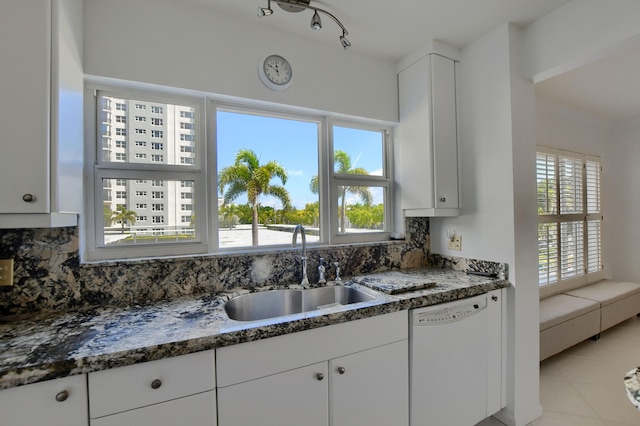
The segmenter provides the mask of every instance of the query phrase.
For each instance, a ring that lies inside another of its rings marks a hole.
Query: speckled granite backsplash
[[[14,287],[0,287],[0,316],[45,310],[65,310],[100,305],[120,305],[143,304],[190,294],[210,293],[236,287],[262,286],[285,282],[298,283],[302,277],[298,259],[300,250],[288,250],[236,255],[208,255],[179,258],[113,262],[80,265],[78,228],[68,228],[0,230],[0,258],[14,258]],[[407,240],[372,244],[365,244],[308,250],[310,282],[317,282],[318,258],[323,257],[330,266],[335,261],[340,263],[341,275],[345,276],[396,269],[426,266],[429,252],[429,218],[410,218],[406,224]],[[326,272],[331,279],[335,273],[332,266]],[[447,258],[441,257],[439,261],[446,263]]]

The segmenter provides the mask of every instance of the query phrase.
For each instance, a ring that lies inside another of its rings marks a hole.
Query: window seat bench
[[[604,280],[545,298],[540,301],[540,361],[545,359],[589,338],[598,338],[601,332],[640,313],[640,283],[610,280]]]

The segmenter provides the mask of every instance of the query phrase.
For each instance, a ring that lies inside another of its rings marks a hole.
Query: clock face
[[[293,75],[291,66],[287,60],[278,55],[269,55],[262,63],[259,69],[259,74],[262,82],[269,88],[273,90],[283,90],[289,87],[291,83]]]

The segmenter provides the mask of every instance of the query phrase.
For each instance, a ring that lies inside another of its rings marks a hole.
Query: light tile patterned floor
[[[640,365],[640,318],[634,317],[602,333],[601,339],[597,341],[588,340],[542,362],[540,368],[540,399],[544,412],[543,416],[529,426],[640,426],[640,410],[636,409],[627,398],[624,388],[623,377],[629,371]],[[477,426],[503,426],[496,419],[488,419]]]

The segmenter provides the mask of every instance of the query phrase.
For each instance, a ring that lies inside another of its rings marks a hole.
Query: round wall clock
[[[287,89],[291,84],[293,75],[291,66],[287,60],[281,56],[277,55],[269,55],[259,64],[259,77],[263,84],[269,89],[279,91]]]

